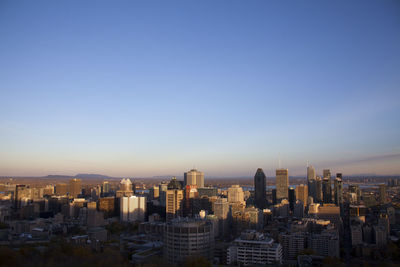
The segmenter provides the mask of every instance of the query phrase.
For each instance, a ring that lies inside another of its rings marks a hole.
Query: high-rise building
[[[134,193],[131,180],[128,178],[126,179],[122,179],[119,185],[119,189],[116,193],[116,197],[118,198],[123,197],[129,197],[133,195]]]
[[[258,168],[256,173],[254,177],[254,185],[255,195],[255,199],[254,203],[257,208],[262,209],[266,208],[267,204],[266,197],[266,177],[262,169]]]
[[[204,173],[196,170],[197,169],[193,169],[189,171],[184,173],[184,185],[197,185],[198,188],[203,188],[204,186]]]
[[[166,217],[167,221],[169,221],[175,218],[180,217],[183,215],[183,206],[184,194],[183,190],[177,189],[168,189],[166,192]]]
[[[113,197],[105,197],[99,199],[98,209],[103,212],[106,218],[113,217],[115,214],[115,198]]]
[[[212,209],[214,213],[214,214],[218,219],[218,224],[219,232],[222,236],[226,236],[228,234],[229,226],[230,219],[231,215],[229,203],[226,198],[218,198],[217,200],[212,203]]]
[[[277,200],[288,199],[289,178],[288,173],[288,169],[280,169],[276,170],[276,178]]]
[[[244,203],[244,193],[242,187],[241,187],[238,185],[232,185],[232,186],[228,188],[228,202],[231,203]]]
[[[340,176],[336,176],[338,177],[334,180],[334,195],[335,203],[337,206],[341,206],[343,203],[343,188],[341,174]]]
[[[79,179],[73,178],[75,179],[71,179],[69,185],[69,196],[75,198],[77,198],[82,192],[82,190],[81,179]]]
[[[58,183],[57,185],[56,183],[55,190],[55,194],[59,196],[66,196],[68,191],[68,185],[64,183]]]
[[[154,186],[150,188],[149,191],[150,199],[154,200],[155,199],[159,198],[160,193],[159,186]]]
[[[322,202],[322,180],[320,176],[317,176],[316,179],[315,188],[316,186],[316,192],[315,201],[318,202]]]
[[[385,204],[386,202],[386,185],[384,184],[380,184],[379,187],[379,203],[381,204]]]
[[[295,210],[294,209],[294,205],[296,200],[295,192],[295,189],[293,187],[289,187],[288,192],[289,206],[291,211]]]
[[[309,237],[308,242],[309,246],[308,247],[318,255],[325,257],[340,258],[340,248],[339,243],[340,245],[339,238],[337,232],[324,231],[321,233],[315,234],[311,234]]]
[[[307,185],[299,184],[301,185],[297,185],[295,191],[297,200],[300,200],[305,207],[308,203],[308,187]]]
[[[185,191],[184,204],[185,202],[184,209],[184,215],[185,217],[189,216],[191,217],[199,213],[201,209],[200,206],[200,201],[199,196],[196,185],[186,185],[185,187]]]
[[[213,225],[211,222],[204,220],[178,220],[176,219],[165,224],[163,233],[164,237],[163,239],[164,243],[164,257],[169,264],[173,264],[180,265],[186,261],[189,257],[202,257],[212,262],[214,254],[214,240]]]
[[[247,266],[251,266],[255,265],[260,266],[270,264],[282,264],[282,248],[280,244],[275,242],[272,238],[267,237],[262,234],[255,231],[248,230],[242,233],[240,237],[234,240],[228,249],[227,262],[230,265]]]
[[[296,260],[299,253],[305,250],[307,246],[307,236],[305,233],[301,232],[294,232],[290,233],[282,234],[280,236],[281,243],[283,247],[283,259],[286,260]]]
[[[166,182],[161,182],[159,185],[159,198],[160,204],[162,207],[166,207],[166,193],[168,189],[168,183]]]
[[[103,181],[101,193],[104,194],[108,194],[110,191],[111,187],[109,182],[107,181]]]
[[[131,196],[129,197],[121,197],[120,200],[120,217],[121,221],[138,221],[143,222],[145,217],[146,207],[146,198],[141,196]]]
[[[316,190],[317,192],[316,185],[316,175],[315,170],[313,166],[308,166],[307,169],[307,177],[308,193],[309,197],[312,197],[315,202],[316,200]]]
[[[330,178],[324,177],[322,183],[322,188],[323,202],[326,203],[331,203],[332,201],[332,195],[331,182]]]
[[[303,218],[304,214],[304,211],[305,207],[302,201],[298,199],[297,200],[294,206],[293,215],[296,218]]]
[[[330,169],[324,169],[323,172],[323,178],[328,178],[330,181],[331,177],[331,174]]]

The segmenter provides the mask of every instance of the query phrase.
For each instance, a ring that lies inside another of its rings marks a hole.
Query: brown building
[[[277,169],[276,172],[276,196],[277,200],[288,199],[289,178],[288,173],[288,169]]]
[[[296,199],[301,201],[305,207],[307,205],[308,197],[308,187],[307,185],[299,184],[301,185],[297,185],[295,189]]]
[[[105,218],[114,217],[115,215],[116,208],[115,205],[116,202],[114,197],[105,197],[99,199],[98,208],[98,210],[104,212],[104,214]]]
[[[71,179],[69,185],[69,196],[73,198],[77,198],[82,192],[82,186],[81,179],[79,179],[73,178],[75,179]]]
[[[64,183],[58,183],[57,185],[56,183],[55,190],[55,194],[59,196],[66,196],[68,191],[68,185]]]
[[[176,189],[166,190],[166,215],[167,221],[169,221],[179,216],[182,216],[183,206],[184,195],[183,190]]]

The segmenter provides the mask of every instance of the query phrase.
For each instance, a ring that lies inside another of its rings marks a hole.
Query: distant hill
[[[74,176],[76,177],[74,178],[90,179],[109,179],[114,178],[109,176],[98,174],[78,174]]]

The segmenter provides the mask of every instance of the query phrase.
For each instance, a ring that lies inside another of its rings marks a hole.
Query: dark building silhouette
[[[331,182],[330,178],[324,178],[322,182],[322,187],[323,199],[323,203],[331,203],[332,201],[332,193]]]
[[[296,201],[295,189],[293,187],[289,187],[288,191],[289,203],[290,210],[293,211],[294,209],[294,205]]]
[[[258,168],[256,173],[254,177],[255,197],[255,203],[254,203],[257,208],[262,209],[266,208],[267,205],[266,200],[266,177],[262,169]]]

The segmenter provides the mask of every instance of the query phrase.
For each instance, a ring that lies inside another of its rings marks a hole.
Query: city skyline
[[[0,5],[0,59],[0,176],[41,176],[51,174],[74,175],[78,173],[99,173],[116,177],[145,177],[180,174],[194,165],[210,177],[252,176],[257,168],[262,168],[270,178],[278,167],[288,168],[290,175],[304,175],[307,160],[314,166],[320,175],[325,168],[348,175],[366,174],[400,175],[400,101],[400,24],[398,17],[400,6],[394,1],[350,1],[291,3],[264,2],[244,3],[227,1],[192,3],[177,1],[168,3],[120,2],[116,4],[100,1],[95,3],[74,1],[55,3],[51,1],[3,1]]]

